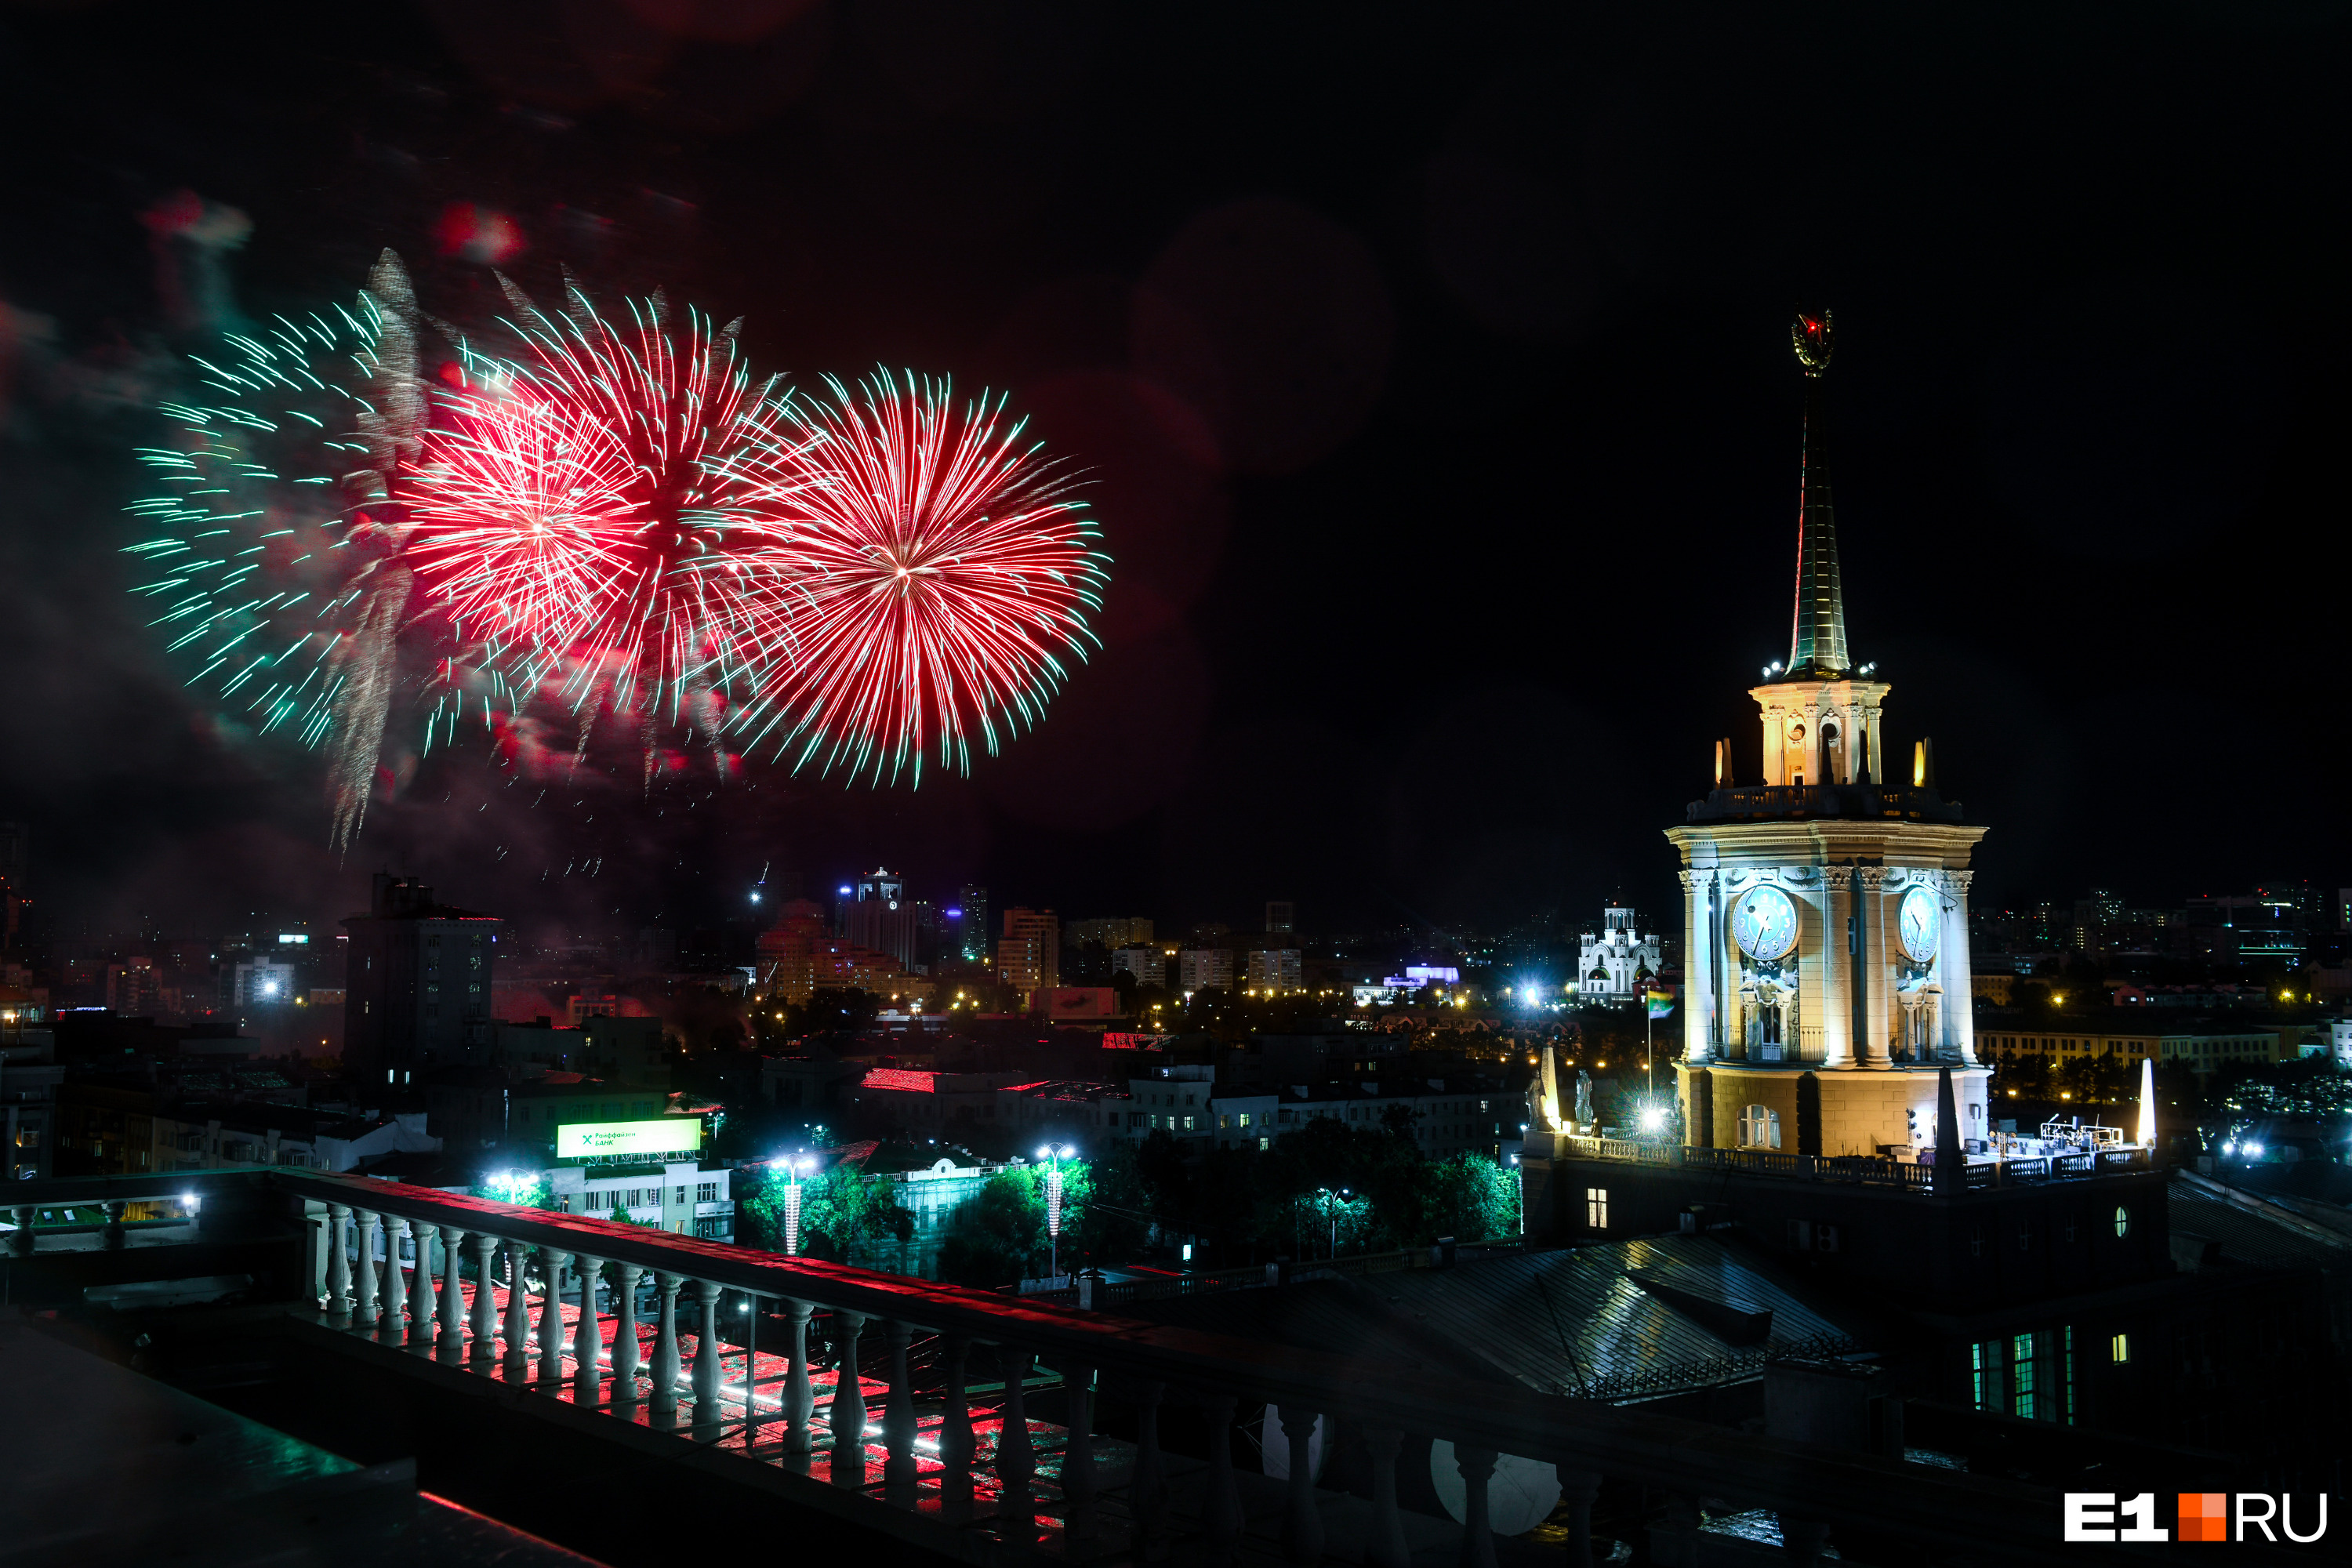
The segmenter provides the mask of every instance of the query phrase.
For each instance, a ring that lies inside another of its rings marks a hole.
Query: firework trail
[[[396,255],[383,252],[353,309],[275,319],[258,333],[229,335],[215,357],[195,359],[201,393],[162,408],[176,427],[174,445],[139,450],[160,491],[129,507],[153,532],[126,550],[159,574],[132,591],[155,602],[173,649],[194,647],[205,661],[194,680],[217,679],[259,732],[291,727],[313,746],[331,741],[331,793],[335,843],[345,847],[362,821],[380,755],[385,714],[396,674],[394,639],[410,595],[393,489],[397,466],[419,451],[425,404],[415,372],[416,313],[407,277]]]
[[[581,751],[600,715],[634,716],[649,787],[659,729],[681,722],[702,731],[716,751],[730,700],[775,662],[788,626],[779,579],[793,489],[789,426],[768,413],[789,403],[772,382],[755,388],[736,348],[737,322],[719,330],[692,310],[674,333],[663,296],[631,302],[627,323],[604,319],[574,286],[560,316],[545,313],[508,283],[522,352],[506,358],[467,350],[460,390],[443,397],[424,459],[404,479],[413,532],[407,551],[422,583],[478,656],[496,686],[520,705],[540,695],[574,712]]]
[[[768,447],[782,505],[798,524],[773,547],[793,617],[785,659],[768,670],[757,699],[735,716],[751,746],[774,744],[780,760],[879,783],[904,775],[919,784],[926,757],[967,773],[975,738],[992,755],[1003,732],[1034,725],[1067,672],[1065,661],[1096,640],[1086,614],[1099,607],[1108,558],[1094,546],[1098,534],[1062,471],[1004,416],[1003,396],[956,403],[948,382],[880,373],[850,388],[832,380],[829,405],[778,404],[772,412],[782,436]]]

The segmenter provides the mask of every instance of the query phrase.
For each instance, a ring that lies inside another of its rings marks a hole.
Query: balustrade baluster
[[[1306,1409],[1295,1410],[1286,1403],[1280,1406],[1279,1426],[1287,1443],[1289,1474],[1282,1539],[1286,1556],[1294,1563],[1314,1563],[1323,1556],[1325,1531],[1315,1496],[1310,1442],[1320,1413]]]
[[[354,1222],[354,1246],[355,1322],[362,1328],[373,1328],[379,1321],[378,1283],[374,1256],[374,1241],[379,1217],[371,1211],[354,1208],[352,1212]]]
[[[1208,1471],[1202,1506],[1203,1531],[1213,1562],[1230,1563],[1235,1553],[1244,1521],[1232,1460],[1231,1428],[1237,1401],[1233,1396],[1212,1396],[1204,1402],[1209,1415]]]
[[[566,1252],[543,1247],[539,1249],[544,1274],[540,1319],[537,1331],[541,1381],[558,1382],[562,1376],[562,1350],[563,1336],[562,1312],[562,1273],[570,1257]]]
[[[1025,1550],[1034,1519],[1033,1483],[1036,1467],[1034,1443],[1027,1429],[1025,1408],[1025,1382],[1031,1359],[1030,1352],[1001,1344],[994,1347],[1004,1387],[994,1466],[1000,1483],[999,1516],[1016,1524],[1022,1532],[1018,1545]]]
[[[973,1495],[971,1465],[976,1449],[966,1388],[966,1362],[971,1342],[964,1336],[950,1334],[942,1337],[942,1354],[945,1383],[939,1445],[942,1509],[950,1521],[960,1521],[970,1517]]]
[[[1396,1463],[1403,1435],[1396,1428],[1372,1427],[1365,1431],[1366,1444],[1372,1468],[1373,1490],[1371,1528],[1366,1549],[1366,1562],[1373,1568],[1410,1568],[1411,1553],[1403,1534],[1397,1502]]]
[[[328,1299],[326,1310],[328,1321],[332,1327],[347,1327],[351,1320],[351,1275],[347,1252],[347,1223],[351,1211],[348,1206],[331,1203],[327,1205],[329,1239],[327,1287]]]
[[[508,1294],[503,1333],[505,1375],[509,1381],[519,1381],[527,1373],[530,1329],[528,1297],[524,1277],[523,1245],[507,1240],[503,1248],[506,1259]]]
[[[466,1233],[461,1226],[440,1226],[444,1279],[439,1309],[438,1352],[443,1360],[455,1360],[462,1354],[466,1332],[463,1323],[466,1309],[461,1279],[461,1246]]]
[[[697,1341],[690,1381],[694,1401],[693,1424],[699,1433],[715,1436],[720,1423],[719,1397],[720,1375],[717,1328],[717,1309],[721,1288],[709,1280],[694,1280],[697,1293]]]
[[[912,1398],[908,1352],[913,1331],[911,1324],[892,1320],[884,1325],[889,1358],[889,1384],[881,1427],[886,1448],[885,1480],[895,1490],[911,1491],[919,1468],[915,1448],[918,1423]]]
[[[127,1235],[122,1222],[127,1206],[126,1200],[105,1200],[100,1205],[105,1217],[101,1234],[102,1250],[121,1250],[127,1244]]]
[[[862,1314],[836,1310],[835,1319],[837,1356],[835,1392],[828,1407],[828,1422],[832,1434],[831,1473],[834,1483],[864,1487],[866,1477],[865,1433],[867,1413],[858,1366],[858,1340],[866,1318]]]
[[[658,1325],[656,1344],[652,1366],[650,1412],[666,1424],[674,1423],[677,1408],[677,1384],[681,1368],[676,1325],[677,1300],[685,1277],[664,1271],[656,1271],[658,1302]]]
[[[489,1361],[495,1355],[498,1316],[495,1293],[494,1263],[497,1237],[475,1231],[464,1237],[474,1256],[475,1285],[469,1321],[473,1359],[478,1363]]]
[[[1591,1510],[1598,1494],[1601,1477],[1595,1473],[1573,1469],[1564,1465],[1556,1465],[1556,1476],[1569,1510],[1569,1533],[1565,1568],[1592,1568]]]
[[[400,1343],[404,1334],[407,1294],[399,1256],[400,1242],[404,1231],[404,1221],[389,1213],[380,1215],[383,1236],[384,1257],[383,1266],[382,1311],[378,1325],[380,1337],[387,1343]]]
[[[411,1217],[404,1222],[411,1238],[413,1257],[410,1276],[408,1342],[411,1349],[431,1350],[437,1306],[431,1259],[432,1226]]]
[[[1165,1464],[1160,1443],[1159,1415],[1165,1386],[1161,1382],[1147,1381],[1139,1385],[1136,1397],[1138,1436],[1136,1454],[1128,1492],[1132,1523],[1131,1552],[1141,1562],[1165,1562],[1170,1551],[1169,1502]]]
[[[573,1380],[575,1403],[593,1406],[601,1404],[604,1342],[602,1327],[596,1306],[596,1293],[604,1260],[582,1253],[574,1257],[581,1287],[581,1303],[575,1321],[572,1352],[574,1363]]]
[[[784,1304],[787,1321],[786,1353],[788,1360],[781,1412],[784,1426],[782,1447],[786,1454],[807,1454],[813,1451],[811,1426],[814,1405],[814,1391],[808,1365],[807,1332],[814,1309],[811,1303],[786,1298]]]
[[[1489,1517],[1488,1486],[1498,1457],[1496,1451],[1455,1445],[1456,1468],[1465,1485],[1465,1518],[1457,1563],[1460,1568],[1497,1568]]]
[[[639,1396],[637,1379],[642,1356],[636,1324],[636,1289],[643,1269],[634,1263],[615,1262],[615,1323],[613,1348],[613,1402],[617,1405],[636,1403]]]

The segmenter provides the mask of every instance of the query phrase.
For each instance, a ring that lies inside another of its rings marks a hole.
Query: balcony
[[[1957,823],[1963,821],[1961,803],[1945,800],[1934,789],[1888,788],[1868,784],[1737,785],[1712,791],[1704,800],[1688,804],[1685,821],[1693,823],[1780,819],[1841,819]]]
[[[539,1445],[597,1449],[646,1490],[718,1487],[749,1500],[778,1541],[830,1552],[838,1542],[975,1562],[1362,1562],[1379,1568],[1496,1568],[1486,1490],[1499,1454],[1548,1466],[1562,1485],[1569,1568],[1591,1568],[1591,1504],[1604,1480],[1666,1498],[1668,1519],[1696,1518],[1696,1505],[1774,1511],[1815,1543],[1823,1528],[1849,1558],[1945,1560],[1958,1531],[1975,1554],[2017,1563],[2060,1562],[2059,1499],[2046,1489],[1537,1392],[1515,1382],[1433,1375],[1339,1346],[1318,1353],[744,1248],[683,1236],[334,1173],[251,1169],[18,1184],[6,1261],[18,1301],[64,1292],[92,1252],[154,1261],[180,1233],[125,1234],[129,1207],[194,1197],[185,1245],[206,1254],[194,1264],[245,1281],[236,1310],[299,1352],[293,1413],[343,1411],[384,1441],[383,1387],[414,1385],[443,1417],[391,1423],[425,1462],[495,1418],[530,1438],[457,1476],[483,1494],[452,1499],[490,1513],[499,1470],[520,1470]],[[1463,1524],[1399,1508],[1397,1458],[1407,1435],[1452,1444]],[[572,1472],[565,1497],[545,1502],[562,1544],[596,1556],[620,1549],[619,1519]],[[1307,1450],[1318,1415],[1360,1442],[1370,1479],[1355,1492],[1316,1484]],[[1276,1405],[1288,1478],[1252,1474],[1235,1464],[1235,1423]],[[1671,1163],[1747,1155],[1579,1139],[1600,1157]],[[102,1211],[100,1234],[55,1239],[27,1225],[36,1208]],[[1864,1163],[1814,1161],[1788,1173],[1842,1180]],[[1512,1541],[1502,1554],[1527,1563],[1532,1546]]]

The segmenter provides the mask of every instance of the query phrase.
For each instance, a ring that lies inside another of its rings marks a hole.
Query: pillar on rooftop
[[[528,1293],[525,1279],[523,1244],[510,1240],[504,1243],[508,1295],[503,1329],[505,1373],[510,1381],[518,1378],[528,1369],[530,1330]]]
[[[596,1305],[596,1293],[604,1260],[578,1253],[575,1259],[581,1285],[581,1304],[575,1320],[572,1352],[574,1362],[573,1378],[576,1404],[593,1405],[600,1403],[604,1374],[604,1339]]]
[[[637,1375],[641,1360],[636,1321],[636,1290],[643,1269],[634,1263],[615,1262],[615,1324],[612,1350],[613,1373],[613,1401],[616,1404],[634,1403],[638,1399]]]
[[[1294,1409],[1287,1404],[1279,1406],[1281,1434],[1286,1441],[1289,1470],[1282,1540],[1286,1557],[1293,1563],[1307,1563],[1319,1561],[1324,1552],[1325,1531],[1315,1495],[1311,1442],[1320,1414],[1310,1409]]]
[[[354,1224],[353,1248],[353,1280],[355,1288],[354,1321],[362,1328],[373,1328],[379,1320],[378,1282],[374,1255],[374,1240],[378,1226],[378,1217],[373,1212],[354,1208],[351,1211]]]
[[[828,1406],[828,1423],[832,1435],[830,1468],[834,1482],[863,1486],[866,1473],[865,1433],[867,1413],[858,1367],[858,1339],[866,1320],[864,1314],[836,1310],[834,1315],[837,1352],[835,1394]]]
[[[539,1249],[544,1272],[544,1284],[537,1331],[540,1363],[539,1377],[544,1381],[557,1381],[562,1374],[562,1324],[561,1309],[562,1276],[570,1256],[563,1251],[542,1247]]]
[[[656,1344],[651,1370],[650,1413],[666,1422],[674,1420],[677,1407],[677,1383],[681,1370],[676,1322],[677,1296],[686,1279],[681,1274],[656,1271],[658,1321]]]
[[[1490,1519],[1488,1489],[1498,1458],[1496,1450],[1469,1447],[1457,1444],[1454,1450],[1457,1469],[1465,1484],[1465,1513],[1457,1568],[1497,1568]]]
[[[698,1430],[715,1435],[720,1421],[719,1394],[721,1381],[717,1321],[720,1287],[713,1281],[695,1279],[696,1291],[697,1339],[691,1377],[694,1403],[693,1422]]]
[[[466,1309],[461,1273],[461,1249],[466,1233],[462,1226],[446,1225],[439,1226],[444,1279],[439,1311],[438,1350],[446,1357],[454,1357],[462,1352],[466,1331],[463,1321]]]
[[[409,1284],[409,1345],[416,1349],[429,1349],[432,1343],[437,1302],[431,1263],[431,1226],[410,1217],[402,1221],[412,1240],[413,1256]]]
[[[812,1303],[787,1298],[783,1302],[786,1319],[786,1351],[788,1363],[782,1400],[782,1447],[787,1454],[806,1454],[813,1451],[811,1423],[814,1408],[814,1390],[808,1365],[807,1332],[814,1310]]]
[[[1371,1427],[1365,1434],[1373,1480],[1372,1521],[1366,1548],[1366,1562],[1372,1568],[1410,1568],[1411,1553],[1403,1534],[1397,1501],[1396,1462],[1404,1434],[1396,1428]]]

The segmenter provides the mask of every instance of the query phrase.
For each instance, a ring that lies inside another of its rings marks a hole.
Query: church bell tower
[[[1889,768],[1882,710],[1889,687],[1851,658],[1827,460],[1825,387],[1833,346],[1827,311],[1798,317],[1791,334],[1805,388],[1794,614],[1789,658],[1768,666],[1750,693],[1759,707],[1761,779],[1736,780],[1728,742],[1717,745],[1715,786],[1667,836],[1681,854],[1685,902],[1684,1043],[1676,1081],[1688,1143],[1813,1155],[1903,1155],[1937,1142],[1939,1070],[1951,1068],[1960,1139],[1980,1150],[1988,1133],[1987,1077],[1974,1052],[1967,911],[1970,854],[1986,829],[1963,825],[1960,806],[1937,793],[1929,743],[1917,741],[1904,768]]]

